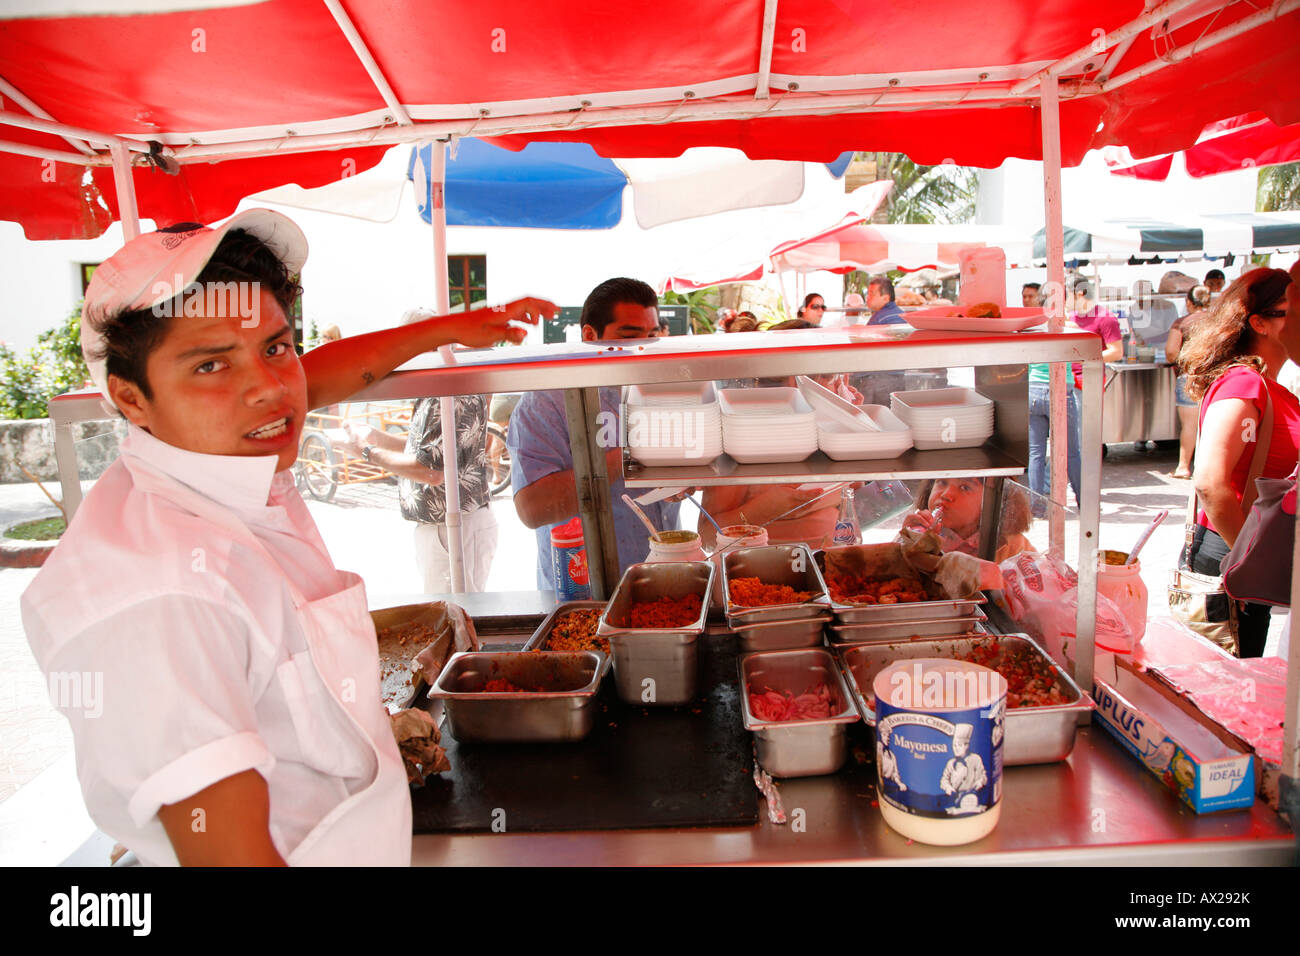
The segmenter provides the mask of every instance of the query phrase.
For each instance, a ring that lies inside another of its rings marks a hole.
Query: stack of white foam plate
[[[878,431],[866,431],[846,425],[837,421],[818,421],[818,447],[829,457],[835,460],[877,459],[898,457],[913,446],[913,433],[911,428],[888,409],[879,405],[863,405],[859,410],[878,427]]]
[[[623,399],[627,406],[626,439],[631,456],[646,466],[701,466],[709,464],[723,452],[721,411],[713,384],[709,382],[685,382],[625,387]]]
[[[818,448],[816,419],[811,407],[795,388],[755,388],[751,389],[724,389],[718,394],[722,417],[723,449],[738,463],[783,463],[803,461]]]
[[[819,426],[842,425],[841,431],[879,432],[881,428],[860,406],[856,406],[835,393],[806,376],[797,376],[796,382],[800,392],[812,408]]]
[[[974,447],[982,445],[994,432],[994,406],[991,400],[972,389],[955,387],[915,391],[895,392],[891,394],[891,409],[900,420],[911,428],[914,445],[919,450]]]

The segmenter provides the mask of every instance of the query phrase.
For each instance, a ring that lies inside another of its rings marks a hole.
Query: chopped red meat
[[[760,693],[751,691],[749,699],[751,712],[760,720],[770,722],[823,719],[831,717],[832,700],[829,688],[824,682],[818,684],[811,690],[797,696],[789,693],[768,689]]]

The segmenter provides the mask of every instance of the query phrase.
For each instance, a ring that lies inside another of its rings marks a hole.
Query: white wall
[[[81,297],[80,263],[100,263],[122,245],[121,226],[115,222],[103,236],[93,240],[28,241],[17,223],[0,221],[0,340],[19,351],[29,349],[40,332],[55,326],[72,311]],[[142,223],[144,229],[153,229],[153,224],[147,220]]]

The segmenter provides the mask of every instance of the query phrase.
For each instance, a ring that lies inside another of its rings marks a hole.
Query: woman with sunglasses
[[[1269,443],[1261,476],[1281,479],[1291,473],[1300,454],[1300,402],[1275,380],[1288,355],[1286,298],[1292,277],[1280,269],[1255,269],[1233,282],[1207,312],[1199,313],[1187,323],[1186,338],[1179,355],[1179,369],[1187,375],[1187,394],[1200,402],[1200,429],[1193,478],[1199,502],[1193,537],[1181,559],[1181,567],[1203,574],[1218,575],[1221,559],[1234,544],[1246,518],[1242,500],[1257,440]],[[1266,605],[1240,604],[1238,618],[1239,656],[1262,657],[1271,611]],[[1270,434],[1258,434],[1266,404],[1272,404],[1273,425]]]
[[[826,309],[823,297],[815,293],[808,293],[797,313],[797,318],[808,322],[815,326],[820,326]]]

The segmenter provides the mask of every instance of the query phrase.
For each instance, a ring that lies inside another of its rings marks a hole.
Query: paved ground
[[[22,630],[17,602],[36,571],[0,568],[0,862],[58,863],[95,832],[77,793],[71,753],[71,737],[63,718],[50,706]],[[1104,464],[1101,546],[1128,550],[1151,518],[1162,508],[1172,512],[1141,554],[1142,575],[1150,593],[1150,613],[1165,614],[1165,582],[1181,548],[1188,482],[1169,477],[1176,462],[1176,448],[1140,451],[1131,446],[1115,446]],[[373,600],[387,594],[412,594],[422,590],[411,559],[410,525],[399,516],[394,485],[377,483],[343,488],[331,504],[309,501],[309,506],[338,565],[361,573]],[[535,552],[533,533],[518,523],[508,496],[492,504],[500,526],[500,540],[489,580],[489,590],[532,589]],[[53,511],[49,503],[33,485],[0,485],[0,527]],[[687,526],[693,526],[695,517],[689,504],[682,510]],[[1276,626],[1268,651],[1276,654]]]

